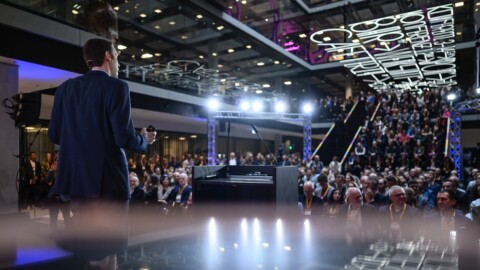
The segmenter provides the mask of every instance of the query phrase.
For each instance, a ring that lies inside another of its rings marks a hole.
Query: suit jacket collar
[[[100,75],[109,76],[105,71],[99,70],[92,70],[88,71],[85,75]]]

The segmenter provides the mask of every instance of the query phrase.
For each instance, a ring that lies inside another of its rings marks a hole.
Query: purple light
[[[14,264],[17,266],[48,261],[62,258],[71,255],[71,253],[62,250],[57,248],[32,248],[28,249],[17,249],[17,258]]]

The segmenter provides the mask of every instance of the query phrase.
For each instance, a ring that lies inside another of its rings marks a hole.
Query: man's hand
[[[142,128],[140,135],[144,136],[147,140],[148,145],[149,144],[153,144],[151,143],[155,142],[156,137],[157,133],[156,131],[151,132],[147,132],[147,130],[146,128]]]

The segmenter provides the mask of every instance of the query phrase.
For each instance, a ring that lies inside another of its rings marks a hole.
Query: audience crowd
[[[317,102],[322,110],[326,110],[334,117],[344,118],[356,100],[365,100],[365,108],[369,113],[351,151],[342,163],[337,156],[330,161],[324,160],[318,155],[303,160],[301,156],[284,149],[275,160],[272,155],[248,152],[241,156],[233,152],[227,157],[217,160],[216,164],[238,166],[259,165],[298,166],[298,208],[302,215],[325,218],[329,222],[340,219],[353,240],[360,229],[379,230],[390,236],[408,235],[414,233],[411,229],[404,229],[405,224],[413,225],[425,221],[438,221],[440,231],[452,230],[458,225],[477,219],[480,207],[480,174],[478,168],[472,168],[469,174],[460,179],[444,153],[449,105],[446,101],[444,90],[426,91],[419,95],[404,93],[398,96],[393,93],[371,94],[361,94],[355,99],[326,98]],[[156,156],[150,157],[142,154],[129,160],[131,198],[130,203],[132,208],[152,206],[160,207],[167,215],[178,209],[192,208],[192,166],[206,166],[206,156],[187,154],[181,158]],[[66,197],[47,193],[53,183],[57,157],[53,158],[47,153],[41,163],[35,162],[36,154],[31,152],[29,161],[28,188],[25,193],[26,205],[43,205],[50,201],[56,217],[58,211],[65,212]]]

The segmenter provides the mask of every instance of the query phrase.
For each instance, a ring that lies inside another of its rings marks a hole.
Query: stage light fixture
[[[278,113],[284,113],[286,111],[287,107],[286,102],[282,100],[278,101],[277,101],[275,105],[275,111]]]
[[[123,50],[127,49],[127,46],[120,44],[118,44],[117,47],[118,50]]]
[[[242,100],[240,103],[240,107],[242,111],[248,111],[250,108],[250,103],[246,100]]]
[[[211,110],[218,110],[220,106],[219,102],[216,98],[212,98],[208,100],[207,105],[210,111]]]
[[[479,94],[480,94],[480,87],[476,89],[476,93]]]
[[[302,108],[304,113],[309,114],[311,114],[313,112],[313,108],[312,104],[308,103],[305,103]]]
[[[141,55],[141,58],[144,59],[152,58],[153,56],[153,55],[149,53],[145,53]]]
[[[452,93],[451,93],[447,95],[447,99],[448,101],[452,101],[456,98],[456,94]]]
[[[261,112],[263,109],[263,103],[259,100],[255,100],[252,105],[252,108],[254,112]]]

